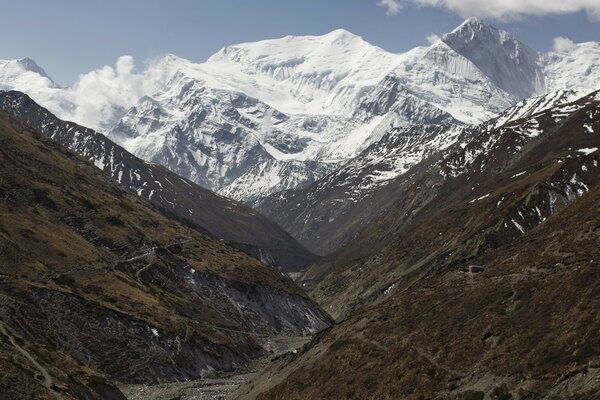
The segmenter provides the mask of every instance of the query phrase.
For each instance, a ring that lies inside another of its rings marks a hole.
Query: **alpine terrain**
[[[551,52],[539,53],[511,34],[476,18],[469,18],[447,34],[428,38],[429,45],[392,54],[341,28],[320,36],[292,36],[226,46],[200,64],[168,53],[136,70],[132,56],[121,56],[115,64],[81,75],[75,85],[61,86],[30,58],[0,61],[0,368],[0,399],[120,399],[135,400],[252,399],[268,400],[347,399],[556,400],[600,399],[600,42],[575,43],[561,36]],[[430,7],[475,7],[477,2],[412,2],[424,12]],[[376,2],[392,14],[412,8],[395,0]],[[500,20],[498,2],[491,2],[486,11]],[[536,13],[548,6],[522,2]],[[577,7],[594,16],[589,2]]]
[[[337,398],[559,399],[594,399],[600,397],[599,281],[600,231],[600,96],[596,92],[575,101],[487,129],[479,129],[468,143],[405,174],[410,176],[394,183],[393,201],[361,234],[333,256],[312,266],[303,278],[312,295],[339,323],[322,333],[297,354],[288,355],[237,391],[239,398],[282,399]]]
[[[153,383],[198,378],[216,370],[225,371],[242,367],[263,354],[265,349],[257,342],[257,335],[305,335],[324,329],[330,319],[288,279],[249,256],[217,240],[164,217],[146,201],[123,189],[91,164],[5,113],[0,111],[0,216],[0,305],[0,358],[3,368],[0,386],[3,399],[63,398],[124,399],[114,383]]]
[[[300,245],[285,231],[248,207],[204,189],[158,165],[148,163],[134,156],[101,134],[73,123],[60,120],[21,92],[0,92],[0,109],[24,121],[41,133],[82,156],[109,175],[117,182],[148,200],[163,212],[200,231],[224,240],[271,266],[286,272],[298,271],[317,259]]]
[[[454,123],[459,125],[481,123],[523,99],[564,88],[592,89],[600,76],[600,44],[584,42],[567,51],[539,54],[508,33],[472,18],[428,47],[420,47],[403,54],[389,53],[342,29],[320,36],[294,36],[226,47],[200,65],[170,54],[150,64],[139,76],[133,73],[130,59],[122,57],[117,64],[120,97],[111,103],[90,104],[83,81],[74,87],[61,88],[30,59],[0,61],[0,88],[23,91],[59,117],[97,129],[135,155],[147,161],[160,164],[202,186],[237,200],[251,202],[279,191],[306,187],[358,154],[391,130],[422,124]],[[97,87],[94,91],[116,90],[112,87]]]

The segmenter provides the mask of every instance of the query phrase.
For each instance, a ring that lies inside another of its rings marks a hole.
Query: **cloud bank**
[[[490,18],[503,21],[523,18],[527,16],[540,16],[556,14],[564,14],[580,12],[586,12],[589,17],[595,20],[600,20],[600,0],[594,0],[382,0],[377,4],[387,8],[387,13],[391,15],[399,13],[403,6],[409,4],[419,6],[445,8],[464,17],[473,17]]]
[[[377,4],[378,6],[383,7],[387,9],[386,13],[389,15],[395,15],[399,13],[402,7],[399,0],[379,0]]]
[[[563,37],[555,37],[554,40],[553,50],[557,52],[566,52],[571,50],[576,47],[576,46],[575,42],[567,38]]]
[[[425,37],[428,43],[432,45],[440,40],[440,38],[437,34],[433,33],[431,33]]]
[[[65,97],[75,105],[70,118],[76,121],[80,121],[87,126],[98,128],[107,128],[123,110],[129,107],[145,94],[143,75],[134,72],[134,62],[133,57],[125,55],[118,58],[114,67],[106,66],[88,73],[81,75],[75,85],[67,89]]]

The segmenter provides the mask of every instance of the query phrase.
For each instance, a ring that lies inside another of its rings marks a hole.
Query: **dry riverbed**
[[[223,374],[199,380],[151,385],[119,385],[120,389],[129,400],[227,400],[234,399],[232,395],[238,387],[246,383],[268,365],[272,358],[289,352],[293,352],[300,348],[311,339],[310,335],[305,337],[275,337],[264,340],[263,345],[269,355],[264,358],[257,360],[245,370],[233,373]]]

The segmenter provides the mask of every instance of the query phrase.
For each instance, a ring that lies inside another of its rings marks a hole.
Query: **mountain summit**
[[[33,59],[27,57],[17,60],[17,63],[24,69],[28,71],[34,72],[42,76],[50,79],[50,78],[47,74]]]
[[[57,88],[59,87],[37,63],[32,59],[28,57],[14,60],[0,60],[0,89],[10,89],[15,86],[22,86],[27,87],[32,91],[40,92],[44,90]]]
[[[520,99],[526,98],[541,93],[545,90],[545,84],[544,77],[540,63],[540,56],[537,52],[521,42],[507,32],[487,24],[476,18],[470,18],[450,33],[445,34],[441,39],[451,48],[475,64],[496,86]]]
[[[209,58],[207,65],[229,70],[244,81],[250,80],[278,93],[279,99],[274,99],[267,93],[262,93],[256,88],[247,88],[247,94],[261,99],[284,113],[339,114],[346,115],[350,113],[367,85],[377,84],[397,62],[397,56],[367,42],[360,37],[341,28],[321,36],[287,36],[282,38],[228,46]]]

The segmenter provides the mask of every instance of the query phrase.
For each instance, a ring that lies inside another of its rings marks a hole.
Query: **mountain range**
[[[255,204],[255,208],[278,223],[302,243],[317,254],[330,254],[343,247],[359,235],[380,212],[385,212],[398,196],[398,188],[411,180],[417,171],[431,169],[439,159],[450,153],[461,150],[483,133],[507,124],[584,97],[584,91],[562,89],[540,96],[533,97],[518,103],[480,125],[460,125],[452,124],[418,125],[390,130],[382,138],[336,170],[305,189],[280,192],[259,200]]]
[[[593,89],[600,73],[600,43],[580,43],[568,51],[540,54],[506,32],[472,18],[427,47],[419,47],[402,54],[389,53],[342,29],[320,36],[290,36],[279,39],[227,46],[200,65],[170,54],[152,63],[139,75],[132,72],[131,59],[120,58],[115,71],[108,67],[93,74],[116,75],[103,86],[101,79],[94,87],[93,97],[87,90],[88,75],[72,87],[60,88],[31,59],[0,61],[0,88],[23,91],[59,117],[99,130],[131,153],[147,161],[164,165],[172,171],[204,187],[237,200],[251,202],[283,190],[304,188],[331,172],[378,140],[389,130],[419,124],[478,124],[524,99],[560,89]]]
[[[594,399],[600,397],[600,343],[598,338],[600,298],[598,289],[600,222],[600,96],[596,93],[499,125],[490,120],[489,129],[477,129],[471,141],[413,169],[377,195],[386,197],[387,208],[383,208],[361,233],[340,250],[313,265],[304,273],[303,286],[338,321],[332,328],[320,334],[300,352],[283,357],[237,390],[237,398],[251,399],[363,398],[368,399]],[[526,103],[540,104],[540,98]]]
[[[142,384],[157,399],[179,382],[244,372],[234,386],[215,395],[244,399],[392,399],[547,400],[600,398],[600,297],[598,275],[600,252],[600,42],[583,43],[542,55],[511,35],[473,17],[431,43],[401,54],[390,53],[341,28],[322,36],[296,36],[228,46],[200,64],[168,54],[136,73],[131,57],[121,57],[115,65],[82,75],[74,86],[60,87],[31,59],[0,61],[0,361],[8,365],[0,379],[0,388],[12,398],[124,399],[118,384]],[[314,336],[303,348],[268,357],[275,336]],[[257,359],[262,370],[246,374]]]

